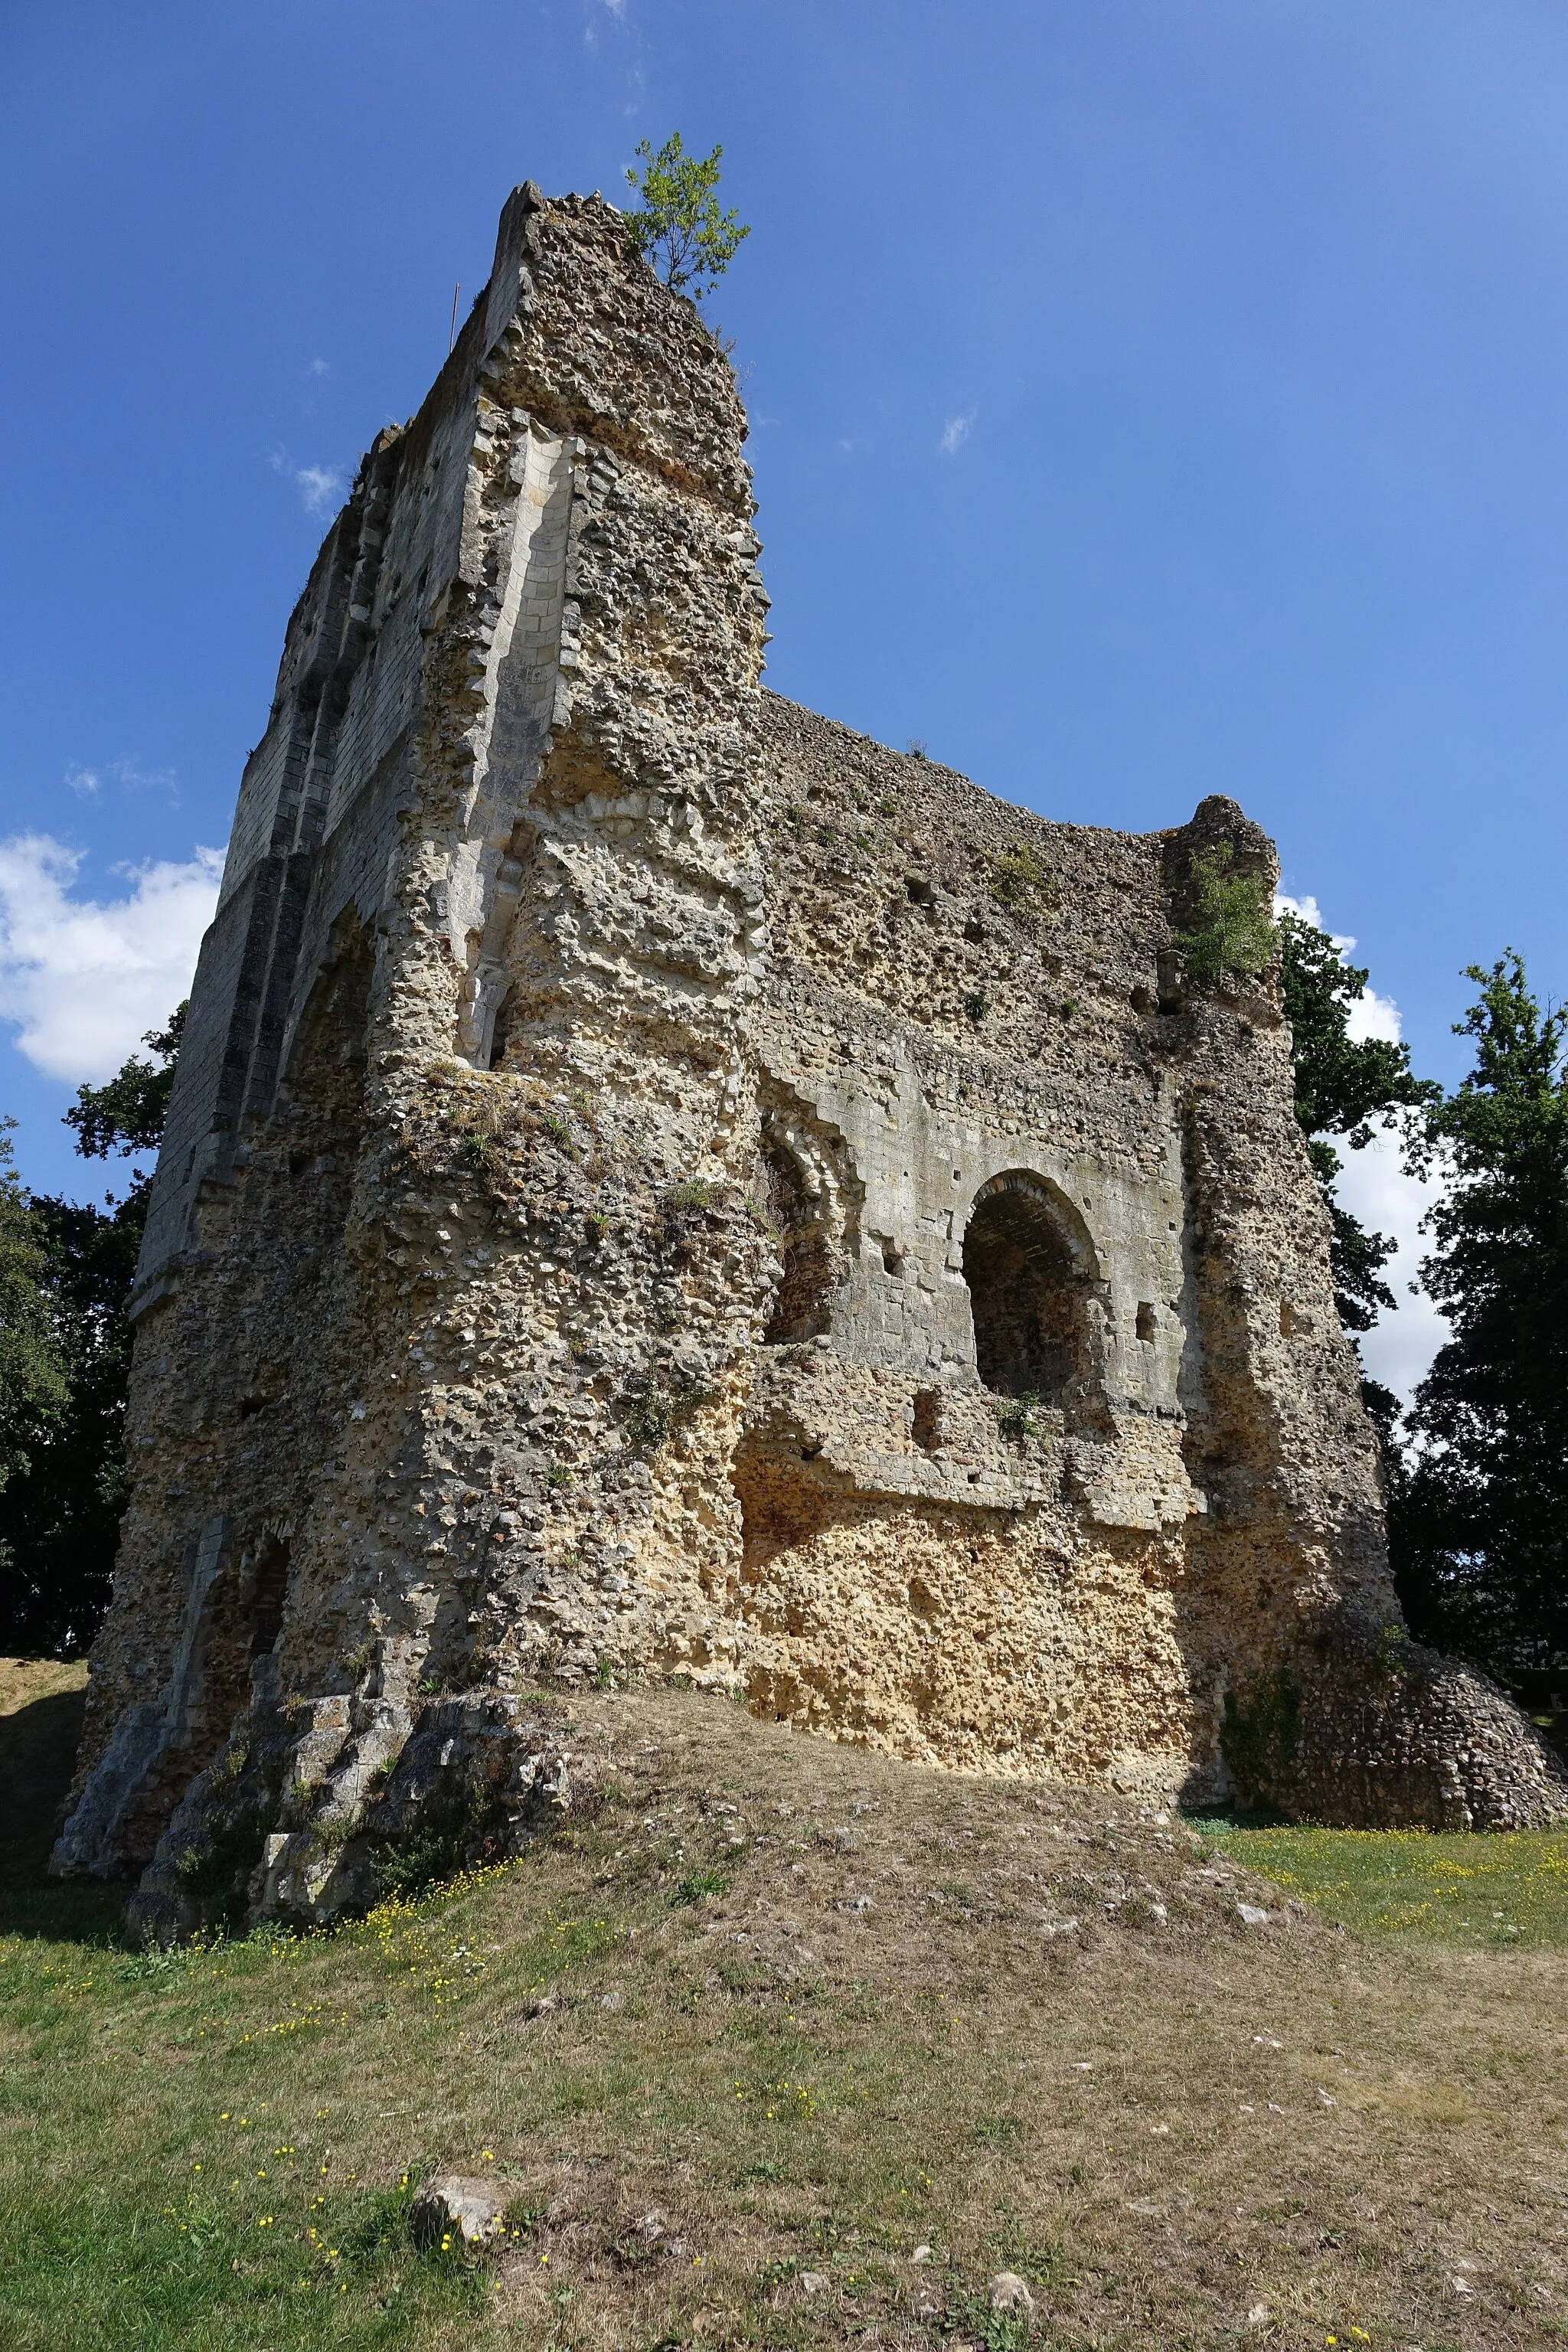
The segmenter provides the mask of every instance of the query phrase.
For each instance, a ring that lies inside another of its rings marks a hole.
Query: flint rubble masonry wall
[[[169,1924],[244,1817],[251,1906],[321,1915],[363,1880],[345,1860],[421,1718],[462,1702],[489,1738],[539,1678],[683,1673],[811,1727],[937,1762],[1206,1795],[1227,1788],[1223,1725],[1284,1678],[1304,1701],[1268,1765],[1275,1799],[1348,1820],[1536,1819],[1562,1803],[1541,1745],[1490,1686],[1394,1668],[1375,1446],[1331,1302],[1325,1218],[1291,1111],[1289,1043],[1273,980],[1194,993],[1173,953],[1194,851],[1219,844],[1271,883],[1272,846],[1228,801],[1152,837],[1050,824],[761,691],[766,601],[733,373],[695,311],[630,258],[613,207],[522,187],[503,212],[493,274],[418,416],[377,436],[290,620],[268,726],[244,774],[218,911],[203,950],[141,1268],[130,1436],[134,1486],[60,1869],[146,1871],[146,1916]]]

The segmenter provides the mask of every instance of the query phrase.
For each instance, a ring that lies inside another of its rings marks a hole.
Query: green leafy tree
[[[1406,1045],[1384,1039],[1354,1039],[1350,1034],[1351,1010],[1364,994],[1370,972],[1347,963],[1331,937],[1287,908],[1278,919],[1283,1003],[1292,1026],[1296,1112],[1331,1220],[1331,1255],[1337,1307],[1342,1326],[1352,1335],[1366,1332],[1396,1303],[1380,1271],[1397,1248],[1395,1241],[1368,1230],[1335,1199],[1333,1187],[1343,1165],[1336,1141],[1360,1151],[1367,1146],[1381,1123],[1408,1115],[1440,1099],[1440,1088],[1413,1075]],[[1396,1401],[1374,1383],[1367,1383],[1368,1401],[1389,1435]]]
[[[80,1087],[75,1106],[64,1115],[65,1122],[76,1131],[78,1151],[87,1159],[156,1152],[163,1134],[188,1007],[182,1002],[163,1032],[147,1032],[142,1040],[155,1056],[152,1062],[132,1055],[115,1076],[100,1087]],[[134,1182],[142,1186],[151,1179],[137,1171]]]
[[[37,1206],[16,1176],[10,1134],[16,1123],[0,1119],[0,1493],[26,1475],[39,1437],[58,1417],[68,1393],[66,1367],[56,1339],[46,1279],[48,1259],[44,1224]]]
[[[717,194],[722,149],[718,144],[706,159],[686,154],[679,133],[675,131],[656,154],[646,138],[635,149],[643,171],[628,167],[625,177],[641,206],[626,217],[630,248],[653,266],[670,288],[700,301],[728,268],[750,230],[732,211],[721,210]]]
[[[1539,1005],[1520,957],[1511,950],[1490,968],[1468,968],[1480,994],[1455,1032],[1475,1039],[1474,1066],[1455,1094],[1427,1107],[1413,1163],[1419,1173],[1441,1163],[1449,1182],[1426,1221],[1436,1244],[1421,1267],[1424,1286],[1447,1316],[1451,1332],[1417,1391],[1409,1423],[1415,1445],[1393,1504],[1395,1576],[1413,1630],[1515,1684],[1550,1686],[1568,1675],[1568,1010]]]
[[[53,1385],[34,1397],[6,1437],[4,1462],[10,1474],[0,1492],[0,1648],[24,1654],[77,1655],[89,1644],[108,1604],[120,1523],[127,1495],[122,1441],[132,1338],[125,1305],[133,1280],[151,1188],[151,1169],[132,1164],[128,1192],[98,1206],[44,1196],[27,1199],[12,1184],[27,1220],[31,1311],[57,1370]],[[166,1028],[144,1038],[153,1058],[132,1055],[102,1087],[82,1087],[67,1118],[84,1158],[132,1158],[154,1153],[162,1134],[184,1022],[182,1004]]]

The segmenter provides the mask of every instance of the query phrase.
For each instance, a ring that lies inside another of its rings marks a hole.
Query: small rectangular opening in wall
[[[1152,1343],[1156,1337],[1157,1327],[1155,1307],[1152,1302],[1139,1302],[1136,1312],[1136,1337],[1141,1342]]]
[[[933,1452],[941,1443],[943,1405],[942,1391],[931,1389],[916,1391],[912,1404],[912,1422],[915,1443],[927,1453]]]
[[[290,1547],[286,1539],[270,1536],[264,1540],[257,1562],[250,1610],[251,1633],[249,1654],[253,1660],[272,1651],[282,1628],[287,1592]]]

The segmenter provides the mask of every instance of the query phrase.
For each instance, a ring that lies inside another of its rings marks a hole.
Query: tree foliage
[[[1426,1220],[1436,1245],[1421,1267],[1424,1286],[1448,1319],[1451,1334],[1418,1390],[1408,1423],[1415,1447],[1394,1494],[1393,1528],[1396,1578],[1414,1631],[1513,1680],[1568,1675],[1568,1011],[1539,1005],[1520,957],[1511,950],[1491,967],[1468,969],[1480,993],[1455,1032],[1475,1040],[1474,1067],[1452,1097],[1427,1105],[1415,1161],[1421,1172],[1440,1162],[1449,1184]]]
[[[15,1121],[0,1120],[0,1491],[26,1470],[33,1448],[61,1411],[67,1393],[66,1367],[57,1341],[45,1286],[47,1253],[43,1220],[16,1174],[10,1134]]]
[[[53,1370],[0,1429],[0,1648],[25,1654],[77,1655],[89,1645],[106,1609],[126,1491],[122,1438],[132,1339],[125,1306],[134,1276],[151,1186],[151,1171],[132,1165],[128,1192],[98,1206],[24,1193],[12,1174],[0,1194],[0,1285],[15,1271],[17,1297]],[[156,1151],[172,1089],[185,1009],[182,1004],[165,1029],[144,1038],[153,1059],[132,1055],[104,1087],[81,1088],[67,1118],[84,1158],[132,1157]],[[20,1256],[5,1255],[14,1223],[23,1234]]]
[[[77,1150],[83,1157],[97,1158],[156,1151],[163,1134],[188,1006],[183,1002],[175,1010],[163,1032],[147,1032],[142,1040],[155,1057],[152,1062],[132,1055],[103,1087],[79,1087],[76,1105],[63,1116],[78,1136]],[[146,1181],[138,1173],[136,1182]]]
[[[1363,1333],[1397,1303],[1380,1273],[1397,1243],[1366,1228],[1334,1198],[1333,1188],[1343,1163],[1331,1136],[1355,1150],[1364,1150],[1380,1124],[1437,1100],[1440,1089],[1413,1075],[1406,1045],[1380,1038],[1355,1039],[1350,1034],[1351,1010],[1364,994],[1370,972],[1347,963],[1331,936],[1288,908],[1278,919],[1283,1004],[1292,1026],[1296,1114],[1332,1222],[1331,1250],[1337,1308],[1347,1332]]]
[[[727,268],[751,228],[740,223],[736,212],[721,210],[717,194],[722,147],[717,145],[706,159],[686,154],[678,131],[655,153],[646,138],[634,150],[644,169],[627,168],[626,177],[641,207],[626,217],[630,248],[652,265],[672,289],[700,301]]]

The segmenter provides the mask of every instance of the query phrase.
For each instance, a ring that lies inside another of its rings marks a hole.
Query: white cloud
[[[1440,1184],[1417,1181],[1402,1169],[1397,1134],[1384,1123],[1363,1151],[1340,1149],[1342,1169],[1334,1189],[1341,1204],[1368,1228],[1395,1241],[1399,1247],[1382,1271],[1399,1305],[1360,1341],[1365,1370],[1407,1402],[1448,1334],[1447,1322],[1424,1293],[1409,1294],[1428,1244],[1418,1229],[1422,1218],[1441,1189]],[[1348,1034],[1356,1041],[1378,1037],[1397,1044],[1402,1034],[1400,1011],[1394,1000],[1381,996],[1370,986],[1349,1009]],[[1275,912],[1288,910],[1330,936],[1340,953],[1348,958],[1357,944],[1353,936],[1330,932],[1314,896],[1296,898],[1281,893],[1275,899]]]
[[[1361,998],[1349,1007],[1347,1034],[1357,1042],[1378,1037],[1395,1044],[1402,1038],[1401,1017],[1395,1001],[1381,996],[1369,983]],[[1279,892],[1273,902],[1276,915],[1286,909],[1320,930],[1328,931],[1315,897],[1294,898]],[[1357,944],[1354,936],[1328,933],[1340,955],[1348,958]]]
[[[1416,1181],[1402,1170],[1397,1139],[1384,1129],[1363,1151],[1342,1150],[1343,1168],[1335,1188],[1341,1204],[1370,1229],[1397,1241],[1399,1247],[1382,1273],[1398,1300],[1397,1312],[1384,1314],[1375,1328],[1362,1338],[1361,1351],[1367,1372],[1407,1402],[1450,1331],[1446,1319],[1423,1291],[1412,1297],[1407,1289],[1431,1244],[1418,1231],[1420,1220],[1442,1187]]]
[[[198,845],[189,862],[156,861],[115,870],[132,885],[124,896],[103,901],[72,896],[83,854],[44,834],[0,841],[0,1016],[16,1025],[16,1046],[45,1075],[71,1083],[100,1083],[113,1074],[148,1030],[162,1027],[176,1003],[188,992],[201,938],[214,911],[223,863],[221,852]]]
[[[68,789],[84,798],[98,798],[105,780],[132,790],[153,788],[167,791],[172,800],[176,799],[174,769],[146,770],[133,758],[119,758],[96,768],[84,765],[68,767],[64,780]]]
[[[1377,1037],[1397,1045],[1402,1037],[1401,1018],[1395,1001],[1382,996],[1368,984],[1361,998],[1353,1003],[1348,1010],[1347,1033],[1356,1043]]]
[[[322,357],[316,357],[310,362],[305,372],[311,378],[325,379],[331,378],[333,373],[332,364]]]
[[[338,468],[318,466],[297,466],[285,449],[278,448],[269,453],[269,462],[275,471],[292,483],[299,492],[307,513],[323,518],[334,512],[342,499],[344,488],[344,477]]]
[[[946,420],[938,446],[940,454],[950,457],[955,455],[964,445],[970,436],[978,411],[973,410],[966,414],[951,416]]]

